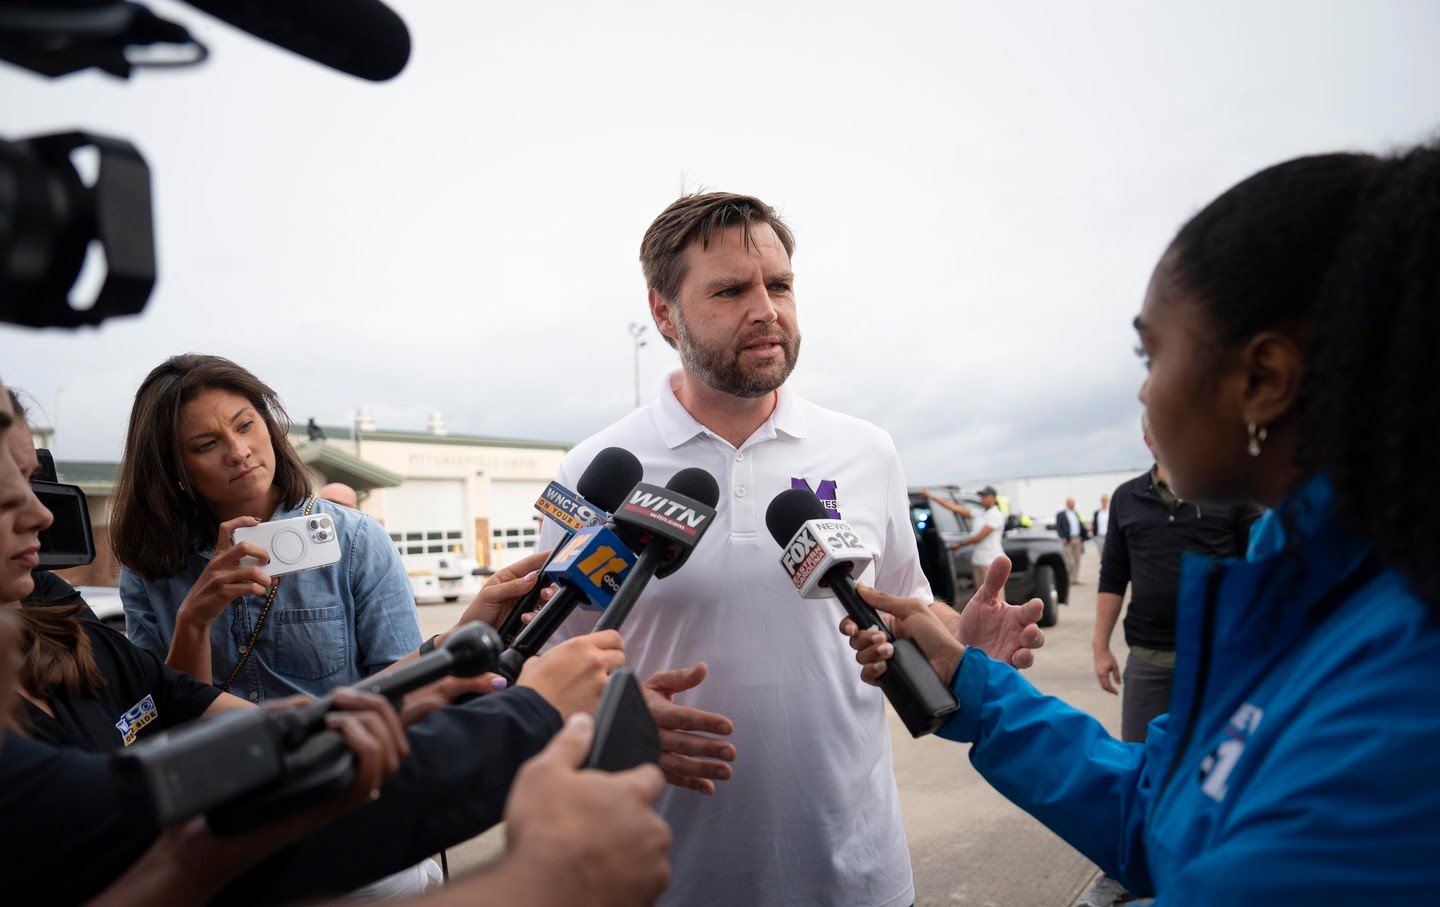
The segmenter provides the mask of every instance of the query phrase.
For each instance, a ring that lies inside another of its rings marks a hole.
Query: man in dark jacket
[[[1071,586],[1081,584],[1080,575],[1080,565],[1083,552],[1083,543],[1090,538],[1090,531],[1076,510],[1076,501],[1072,498],[1067,498],[1064,509],[1056,513],[1055,528],[1061,539]]]

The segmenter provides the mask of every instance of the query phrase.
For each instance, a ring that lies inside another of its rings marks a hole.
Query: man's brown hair
[[[193,546],[213,545],[219,523],[206,502],[195,494],[184,474],[179,424],[182,407],[206,390],[224,390],[245,398],[262,419],[270,435],[275,458],[273,484],[281,490],[281,506],[293,508],[310,493],[310,478],[287,436],[292,424],[274,390],[244,368],[220,356],[185,354],[169,358],[149,374],[136,394],[114,493],[110,536],[118,560],[148,581],[180,575]]]
[[[714,233],[736,227],[743,229],[743,241],[747,250],[753,247],[753,229],[756,224],[766,224],[776,233],[788,256],[793,256],[794,242],[793,234],[774,208],[755,197],[723,192],[684,195],[666,208],[647,229],[641,244],[640,259],[647,285],[670,303],[674,303],[686,273],[685,250],[698,238],[702,248],[707,248]]]

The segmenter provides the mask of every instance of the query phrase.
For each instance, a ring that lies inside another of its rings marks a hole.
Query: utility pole
[[[635,407],[639,408],[641,404],[640,373],[640,349],[646,345],[646,341],[641,338],[649,326],[632,322],[627,327],[632,338],[633,350]]]

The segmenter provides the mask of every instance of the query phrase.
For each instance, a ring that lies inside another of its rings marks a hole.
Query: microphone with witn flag
[[[680,568],[713,522],[719,497],[718,485],[714,477],[703,469],[691,467],[678,471],[664,488],[644,483],[638,483],[611,518],[622,540],[633,550],[639,550],[639,558],[595,627],[595,631],[619,629],[651,577],[665,578]]]
[[[803,599],[836,597],[860,629],[880,629],[892,643],[895,652],[878,683],[913,737],[921,737],[938,729],[959,706],[956,696],[937,676],[918,646],[912,640],[895,638],[876,611],[859,596],[853,576],[862,573],[873,560],[848,522],[828,518],[824,504],[807,488],[786,490],[774,498],[766,511],[766,526],[782,550],[781,565]]]

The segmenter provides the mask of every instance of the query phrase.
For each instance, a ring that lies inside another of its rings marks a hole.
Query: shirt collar
[[[681,405],[675,394],[675,387],[683,376],[681,369],[666,374],[661,383],[660,394],[653,408],[654,417],[662,440],[668,448],[675,449],[697,436],[708,433],[707,427],[700,423]],[[808,424],[799,399],[786,385],[778,389],[777,404],[769,419],[751,436],[760,440],[768,440],[782,434],[799,440],[808,436]]]

